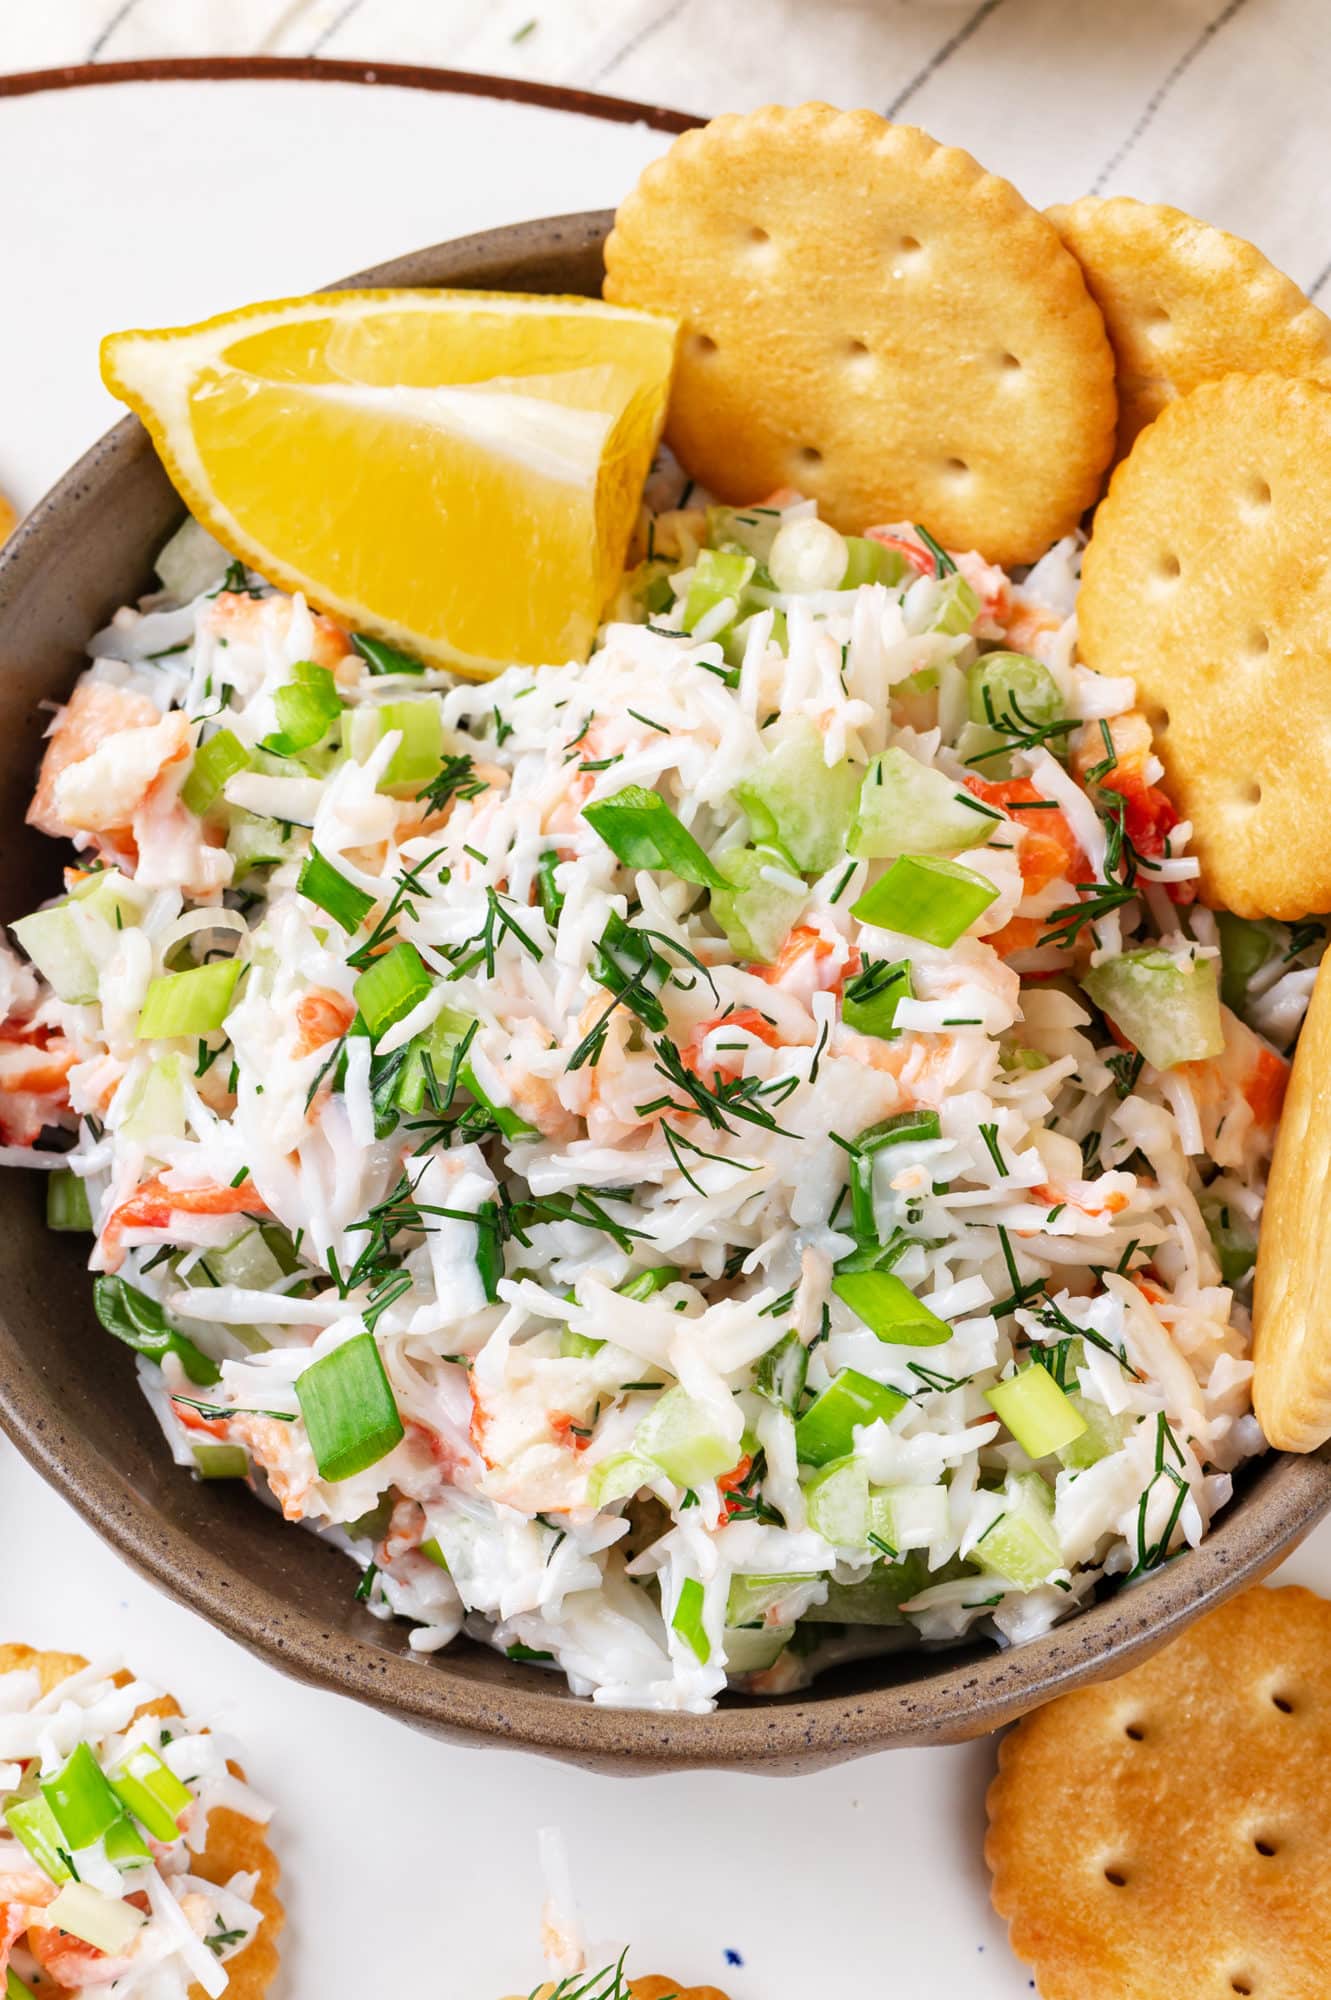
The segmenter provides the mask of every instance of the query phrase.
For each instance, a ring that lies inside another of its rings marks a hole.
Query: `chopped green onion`
[[[242,967],[242,959],[233,957],[154,978],[148,986],[136,1031],[141,1040],[205,1035],[223,1026]]]
[[[385,1457],[404,1437],[404,1429],[382,1361],[371,1333],[356,1335],[307,1367],[294,1384],[321,1479],[335,1483],[352,1477]]]
[[[92,1846],[121,1814],[121,1805],[88,1744],[80,1742],[58,1772],[40,1781],[40,1790],[64,1837],[63,1844],[70,1851]]]
[[[556,850],[551,849],[541,852],[538,867],[538,890],[541,907],[547,923],[552,929],[557,926],[564,904],[564,894],[555,882],[555,871],[561,858]]]
[[[244,1479],[248,1477],[249,1465],[248,1455],[242,1447],[223,1444],[196,1444],[190,1445],[197,1475],[203,1479]]]
[[[638,1425],[634,1439],[635,1452],[655,1462],[676,1484],[692,1489],[727,1472],[735,1463],[737,1454],[734,1445],[710,1428],[710,1412],[678,1386],[665,1392]]]
[[[297,883],[297,890],[333,918],[347,934],[354,933],[373,908],[375,899],[352,882],[328,862],[313,845],[302,867]]]
[[[873,1153],[885,1147],[905,1143],[938,1140],[942,1134],[939,1112],[929,1109],[913,1109],[892,1115],[861,1132],[855,1141],[856,1149],[863,1153]]]
[[[879,1340],[892,1344],[922,1347],[941,1345],[951,1338],[952,1328],[924,1305],[896,1275],[886,1270],[842,1271],[832,1279],[832,1291],[866,1324]]]
[[[625,865],[636,868],[661,869],[695,885],[724,890],[731,885],[660,796],[639,786],[628,786],[610,798],[584,806],[582,816]]]
[[[1011,651],[998,651],[981,656],[967,672],[968,711],[971,721],[1001,732],[1019,735],[1046,730],[1065,717],[1064,703],[1058,685],[1048,668],[1034,658]]]
[[[852,1368],[845,1368],[823,1389],[796,1424],[797,1457],[801,1463],[823,1466],[852,1453],[855,1429],[880,1420],[888,1423],[907,1403],[908,1397]]]
[[[230,777],[250,767],[252,757],[232,731],[224,728],[212,736],[195,751],[189,772],[181,788],[181,801],[192,813],[201,816],[212,807]]]
[[[711,1645],[704,1626],[703,1617],[705,1597],[703,1587],[697,1579],[690,1577],[683,1582],[671,1621],[672,1628],[684,1638],[699,1661],[705,1665],[711,1657]]]
[[[1035,1460],[1052,1454],[1073,1442],[1087,1429],[1086,1423],[1049,1371],[1037,1361],[985,1391],[987,1401],[1028,1456]]]
[[[1086,973],[1080,983],[1096,1005],[1155,1068],[1164,1069],[1185,1062],[1212,1058],[1224,1052],[1224,1035],[1220,1012],[1216,960],[1191,957],[1182,961],[1156,946],[1123,953]]]
[[[447,1574],[448,1570],[448,1564],[437,1538],[433,1537],[428,1537],[420,1543],[419,1553]]]
[[[10,1831],[49,1878],[58,1884],[70,1878],[70,1869],[62,1858],[61,1849],[69,1847],[67,1837],[44,1797],[38,1794],[6,1806],[4,1817]]]
[[[1220,1268],[1221,1280],[1224,1285],[1232,1287],[1240,1283],[1255,1266],[1257,1245],[1255,1231],[1245,1218],[1226,1203],[1213,1196],[1203,1196],[1199,1204]]]
[[[944,949],[952,946],[999,895],[996,886],[984,877],[944,857],[903,855],[852,906],[852,913],[859,921],[916,938]]]
[[[592,1358],[607,1345],[604,1340],[582,1335],[567,1328],[561,1330],[559,1351],[560,1358],[584,1360]]]
[[[493,1303],[498,1299],[498,1285],[505,1269],[499,1205],[496,1201],[489,1200],[479,1203],[476,1217],[477,1239],[475,1259],[487,1301]]]
[[[422,675],[425,671],[424,663],[386,642],[363,633],[356,633],[351,636],[351,643],[355,651],[365,660],[372,676],[403,674]]]
[[[211,1386],[220,1380],[220,1368],[189,1337],[171,1327],[157,1302],[122,1278],[103,1274],[95,1279],[93,1289],[94,1310],[103,1328],[139,1353],[159,1363],[167,1352],[174,1353],[190,1381],[200,1386]]]
[[[59,1232],[89,1232],[94,1228],[85,1181],[70,1170],[59,1169],[47,1174],[46,1224],[49,1229]]]
[[[690,634],[708,614],[727,599],[733,599],[736,615],[740,610],[745,590],[754,575],[756,564],[754,558],[743,553],[704,549],[697,556],[681,619],[683,631]]]
[[[763,1355],[757,1365],[754,1384],[755,1391],[774,1404],[793,1413],[801,1400],[808,1371],[808,1351],[793,1329]]]
[[[265,740],[264,747],[281,756],[291,757],[322,742],[342,712],[343,707],[332,672],[311,662],[301,661],[292,668],[293,680],[276,690],[273,698],[280,731]]]
[[[883,1039],[896,1039],[901,1032],[894,1024],[897,1009],[902,999],[913,997],[910,962],[868,961],[860,973],[845,983],[842,998],[842,1019],[845,1026],[859,1033]]]
[[[616,1288],[620,1296],[642,1302],[678,1279],[680,1274],[677,1266],[665,1264],[640,1271]]]
[[[11,1966],[6,1971],[5,2000],[36,2000],[33,1990],[20,1978]]]
[[[404,1019],[429,995],[432,982],[418,951],[408,941],[400,941],[385,954],[376,960],[356,979],[353,990],[357,1005],[373,1039],[377,1041],[388,1029]]]
[[[1268,925],[1239,917],[1228,911],[1216,910],[1215,917],[1220,939],[1222,967],[1220,992],[1222,1003],[1236,1013],[1242,1014],[1246,1005],[1249,984],[1270,958],[1276,946]]]
[[[105,1834],[103,1844],[107,1859],[123,1871],[150,1864],[154,1861],[151,1851],[129,1817],[121,1817]]]

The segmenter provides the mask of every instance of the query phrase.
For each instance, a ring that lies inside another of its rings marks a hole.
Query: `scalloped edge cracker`
[[[1301,1588],[1250,1589],[1198,1619],[1178,1639],[1117,1680],[1088,1684],[1024,1718],[1004,1738],[989,1795],[986,1852],[995,1911],[1009,1922],[1013,1951],[1032,1968],[1042,2000],[1210,2000],[1250,1993],[1259,2000],[1327,2000],[1331,1899],[1331,1604]]]
[[[1253,1311],[1254,1407],[1264,1434],[1275,1448],[1300,1452],[1312,1451],[1331,1438],[1331,1321],[1326,1310],[1327,1246],[1331,1241],[1331,957],[1322,960],[1296,1048],[1268,1184],[1258,1245]]]
[[[728,2000],[728,1996],[713,1986],[683,1987],[664,1975],[640,1975],[629,1980],[628,1991],[633,2000]],[[509,2000],[551,2000],[557,1989],[555,1985],[547,1983],[538,1988],[533,1996],[509,1996]]]
[[[1117,426],[1113,356],[1100,313],[1052,224],[967,154],[871,113],[812,104],[724,116],[682,135],[621,204],[605,250],[607,299],[666,311],[684,320],[666,434],[687,469],[728,502],[752,502],[785,485],[818,500],[821,514],[844,531],[908,519],[922,521],[944,543],[1006,565],[1034,560],[1077,523],[1098,492]]]
[[[237,1872],[256,1872],[259,1879],[252,1899],[263,1915],[264,1923],[248,1944],[225,1963],[228,1977],[225,2000],[262,2000],[276,1977],[279,1964],[277,1941],[285,1921],[285,1910],[276,1892],[281,1868],[266,1838],[266,1829],[227,1808],[217,1808],[209,1816],[208,1843],[201,1854],[191,1856],[191,1872],[223,1886]],[[36,1668],[45,1695],[90,1663],[81,1656],[34,1649],[22,1644],[0,1642],[0,1673]],[[135,1711],[168,1718],[182,1715],[173,1697],[163,1696]],[[67,1990],[48,1984],[40,1990],[51,2000],[60,2000]],[[190,2000],[206,2000],[203,1990],[196,1982],[189,1988]],[[243,1768],[229,1760],[228,1769],[243,1782]],[[131,1676],[122,1672],[113,1677],[122,1686]]]
[[[1331,383],[1331,320],[1252,244],[1170,206],[1123,197],[1088,197],[1046,210],[1046,215],[1081,266],[1090,292],[1100,308],[1116,355],[1119,408],[1118,455],[1126,454],[1139,432],[1171,401],[1229,373],[1276,372]]]
[[[6,540],[16,527],[19,517],[16,509],[4,493],[0,490],[0,545]]]
[[[1331,561],[1331,389],[1269,373],[1228,376],[1168,405],[1117,469],[1092,526],[1078,607],[1081,656],[1099,672],[1134,676],[1172,799],[1192,828],[1191,850],[1199,859],[1204,900],[1244,916],[1299,919],[1331,908],[1331,845],[1326,808],[1331,785]]]

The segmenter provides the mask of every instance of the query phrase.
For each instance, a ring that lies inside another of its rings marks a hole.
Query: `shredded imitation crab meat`
[[[35,1992],[113,1993],[127,2000],[185,2000],[188,1994],[222,1995],[230,1984],[227,1966],[264,1921],[254,1899],[259,1877],[243,1870],[221,1884],[199,1873],[195,1862],[208,1846],[210,1814],[221,1808],[263,1825],[273,1809],[228,1767],[235,1746],[160,1702],[161,1691],[104,1662],[76,1670],[44,1694],[38,1671],[26,1667],[0,1674],[0,1962],[0,1972]],[[156,1798],[146,1800],[146,1823],[125,1810],[87,1845],[56,1820],[52,1841],[42,1841],[43,1788],[88,1790],[88,1776],[65,1779],[91,1753],[93,1782],[103,1803],[109,1796],[98,1776],[115,1784],[127,1768],[144,1775]],[[97,1932],[110,1943],[83,1936],[83,1928]],[[76,1883],[74,1905],[61,1891]]]
[[[232,1473],[355,1558],[369,1610],[410,1619],[421,1652],[467,1632],[519,1657],[552,1663],[597,1702],[706,1711],[727,1682],[780,1692],[847,1652],[971,1631],[1017,1642],[1199,1539],[1262,1439],[1250,1408],[1248,1277],[1288,1059],[1323,943],[1321,926],[1251,926],[1206,908],[1130,682],[1096,677],[1075,658],[1076,543],[1016,579],[903,523],[846,542],[794,494],[742,512],[686,504],[668,461],[652,476],[641,553],[590,661],[464,685],[352,637],[235,566],[188,604],[161,597],[117,614],[51,731],[31,818],[79,850],[65,902],[18,927],[39,974],[11,954],[3,968],[0,1099],[9,1159],[53,1164],[52,1218],[91,1224],[98,1315],[139,1353],[140,1378],[182,1467]]]

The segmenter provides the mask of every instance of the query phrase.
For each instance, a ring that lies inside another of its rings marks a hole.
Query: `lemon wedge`
[[[332,293],[251,306],[186,328],[114,332],[101,343],[102,380],[142,418],[177,489],[197,520],[231,552],[272,581],[360,630],[476,679],[508,666],[583,660],[621,573],[644,482],[664,421],[677,329],[671,319],[590,299],[460,291],[403,290]]]

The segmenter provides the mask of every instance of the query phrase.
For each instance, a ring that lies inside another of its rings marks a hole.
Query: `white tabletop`
[[[980,1841],[992,1745],[902,1753],[794,1781],[707,1774],[609,1781],[507,1751],[451,1749],[279,1676],[140,1581],[0,1442],[0,1636],[96,1654],[119,1653],[247,1741],[253,1778],[275,1799],[291,1921],[280,1993],[287,2000],[376,2000],[389,1992],[477,2000],[526,1989],[538,1978],[536,1828],[555,1822],[567,1836],[589,1930],[604,1941],[632,1942],[636,1967],[719,1984],[737,2000],[797,2000],[870,1991],[886,2000],[1017,2000],[1031,1991],[989,1910]],[[26,191],[6,215],[6,311],[0,317],[0,378],[8,385],[0,434],[0,483],[27,505],[115,413],[96,381],[96,338],[112,326],[180,320],[253,297],[292,292],[408,246],[538,212],[611,204],[664,139],[658,132],[491,101],[322,84],[120,84],[0,101],[0,185]],[[1293,1561],[1292,1574],[1331,1589],[1331,1524]],[[855,9],[827,7],[842,27]]]

